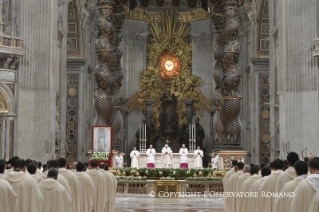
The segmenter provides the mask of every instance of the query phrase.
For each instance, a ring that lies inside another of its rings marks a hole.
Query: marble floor
[[[117,195],[115,212],[150,212],[154,211],[175,212],[225,212],[224,207],[224,199],[222,198],[197,197],[191,198],[154,198],[144,195]]]

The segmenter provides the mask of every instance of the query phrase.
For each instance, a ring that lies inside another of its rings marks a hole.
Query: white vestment
[[[258,203],[259,199],[258,197],[254,197],[247,199],[247,202],[248,208],[247,212],[251,211],[252,212],[260,212]],[[261,185],[262,185],[264,181],[268,176],[266,176],[256,181],[252,186],[250,192],[254,194],[258,193],[259,196],[259,189]]]
[[[251,177],[250,173],[248,172],[247,172],[242,175],[238,177],[236,185],[236,192],[242,192],[242,186],[247,179]],[[236,205],[235,212],[241,212],[242,207],[244,199],[244,197],[242,198],[243,197],[238,197],[236,200]]]
[[[228,182],[227,188],[228,192],[236,192],[237,185],[238,179],[242,174],[243,176],[243,170],[240,170],[231,176]],[[226,212],[235,212],[236,210],[236,197],[230,197],[227,201]]]
[[[139,168],[139,151],[135,150],[134,150],[130,153],[131,163],[131,167],[134,168]]]
[[[161,159],[163,164],[163,167],[166,168],[170,167],[172,163],[172,151],[170,147],[165,147],[165,145],[162,149],[162,155]]]
[[[123,159],[122,154],[121,156],[117,156],[115,157],[116,163],[116,167],[119,168],[123,168]]]
[[[113,209],[113,199],[115,194],[116,196],[116,193],[114,193],[113,180],[111,176],[110,176],[108,172],[102,169],[98,170],[103,174],[106,180],[107,190],[108,195],[108,199],[106,203],[106,206],[104,212],[114,212]]]
[[[253,174],[255,175],[251,176],[242,184],[241,189],[240,191],[249,193],[253,185],[257,180],[261,179],[261,176],[257,174]],[[253,198],[255,197],[244,197],[240,199],[242,199],[241,206],[241,211],[244,212],[249,211],[248,204],[249,198],[255,199]]]
[[[309,208],[308,212],[318,212],[319,210],[319,191],[317,191],[315,196],[312,201],[309,207]]]
[[[316,192],[319,188],[319,174],[310,174],[306,179],[300,182],[294,191],[294,196],[291,201],[291,212],[308,212],[308,210],[312,201],[316,194]]]
[[[195,168],[199,169],[203,168],[202,158],[204,155],[202,150],[195,150],[194,153],[194,168],[197,169]]]
[[[235,170],[233,167],[232,169],[228,171],[224,177],[223,182],[223,184],[224,192],[228,192],[229,191],[227,187],[228,183],[229,180],[232,175],[235,174]],[[229,197],[226,196],[225,199],[225,207],[226,211],[230,211],[228,209],[228,205]]]
[[[297,177],[296,173],[295,172],[295,168],[291,166],[289,168],[284,171],[284,172],[279,175],[276,186],[276,192],[280,192],[281,190],[287,182],[291,181]]]
[[[43,196],[44,200],[44,206],[43,211],[48,212],[70,212],[72,204],[72,200],[70,196],[66,190],[64,186],[61,185],[58,181],[51,178],[42,181],[39,185],[39,187]]]
[[[18,212],[17,209],[18,204],[17,199],[18,201],[18,195],[14,192],[13,188],[6,180],[0,179],[0,204],[1,210],[3,210],[5,212]]]
[[[93,206],[94,188],[94,186],[92,178],[85,172],[75,172],[76,175],[80,182],[81,192],[79,195],[80,205],[80,211],[78,212],[86,212],[92,210]]]
[[[93,169],[86,173],[92,178],[94,184],[94,188],[93,205],[93,211],[96,212],[104,212],[106,205],[106,203],[108,200],[107,184],[106,179],[101,171],[100,171],[96,169]]]
[[[1,173],[0,174],[0,179],[6,180],[6,175]]]
[[[271,197],[265,197],[265,193],[267,195],[268,192],[270,192],[274,193],[276,190],[276,185],[279,175],[284,172],[281,170],[277,170],[275,171],[265,179],[259,190],[258,203],[259,207],[259,211],[266,212],[273,212],[275,198],[273,194]]]
[[[64,176],[59,174],[57,180],[58,182],[66,188],[67,192],[71,195],[71,188],[68,182],[65,178]],[[37,179],[36,179],[38,183],[42,182],[43,180],[47,179],[48,170],[46,170],[46,171],[41,174],[42,175],[37,176]]]
[[[80,182],[74,172],[61,168],[59,170],[59,175],[63,175],[66,179],[68,182],[71,189],[72,207],[72,212],[79,212],[80,210],[80,208],[79,195],[81,191],[80,186]]]
[[[219,163],[220,157],[219,159],[218,155],[212,159],[213,169],[216,169],[214,168],[219,169],[220,168]]]
[[[296,178],[289,182],[287,182],[281,190],[280,193],[285,194],[283,193],[294,192],[299,183],[307,177],[307,175],[303,175]],[[289,199],[289,197],[283,196],[281,197],[276,197],[275,200],[275,210],[276,212],[289,211],[291,211],[287,209],[291,207],[288,205]]]
[[[115,203],[117,188],[117,180],[113,174],[109,171],[106,171],[109,176],[111,176],[112,180],[112,184],[114,192],[113,191],[114,196],[113,194],[112,198],[111,206],[112,210],[110,211],[114,212],[115,208]]]
[[[148,155],[148,159],[147,163],[154,163],[155,165],[155,160],[154,155],[155,157],[156,152],[154,148],[151,149],[149,148],[146,153]]]
[[[180,148],[179,153],[181,156],[180,163],[188,163],[187,157],[188,153],[188,152],[187,148]]]
[[[8,173],[6,177],[7,177],[7,181],[10,183],[13,188],[14,192],[18,195],[18,212],[41,212],[43,208],[43,197],[39,188],[38,184],[34,178],[30,176],[30,174],[22,171],[16,172],[17,171],[13,171],[9,173]]]

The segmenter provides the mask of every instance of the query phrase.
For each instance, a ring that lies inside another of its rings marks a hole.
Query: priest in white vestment
[[[76,170],[75,174],[80,182],[80,186],[81,192],[79,195],[80,205],[80,211],[78,212],[84,212],[91,211],[93,207],[94,187],[93,181],[91,177],[85,172],[84,173],[85,167],[84,169],[85,165],[81,162],[78,162],[76,165]]]
[[[70,212],[72,204],[72,200],[71,197],[66,190],[65,187],[60,184],[57,180],[58,174],[58,170],[54,168],[50,168],[52,169],[49,169],[47,179],[42,181],[39,185],[40,190],[43,196],[44,200],[43,205],[44,203],[43,211],[48,212]]]
[[[29,165],[28,163],[27,169],[28,173],[35,179],[37,178],[37,168],[36,164],[32,163],[30,163]]]
[[[271,173],[271,172],[270,168],[266,167],[263,167],[261,171],[261,176],[262,178],[256,181],[252,186],[250,192],[255,193],[253,194],[258,193],[258,196],[260,196],[259,191],[259,189],[264,181]],[[263,212],[259,210],[259,206],[258,202],[259,198],[255,197],[251,197],[253,198],[248,198],[247,201],[248,201],[247,204],[248,209],[247,212]]]
[[[194,168],[197,169],[202,169],[203,167],[203,163],[202,159],[204,155],[203,151],[200,148],[200,146],[197,146],[197,150],[194,151]]]
[[[13,188],[6,180],[0,179],[0,209],[5,212],[18,212],[17,208],[18,204],[17,199],[18,201],[18,195],[14,192]]]
[[[140,155],[139,151],[136,150],[136,148],[135,146],[133,150],[130,154],[131,162],[131,167],[134,168],[139,168],[139,155]]]
[[[74,172],[66,169],[67,165],[68,165],[66,159],[64,158],[60,158],[58,161],[60,165],[59,171],[59,175],[63,175],[66,179],[68,182],[71,189],[72,207],[72,212],[79,212],[80,210],[80,208],[79,195],[81,191],[80,186],[80,182]]]
[[[68,182],[63,175],[58,175],[57,181],[66,188],[67,192],[71,195],[71,188]],[[47,179],[48,171],[49,170],[46,170],[38,176],[37,177],[36,179],[38,183],[42,182],[43,180]],[[48,169],[53,168],[59,169],[59,162],[56,160],[50,160],[49,164],[48,165]]]
[[[234,192],[241,192],[242,190],[242,186],[247,179],[251,176],[250,171],[250,165],[245,165],[243,169],[243,173],[242,175],[238,177],[236,185],[236,191]],[[237,197],[236,200],[236,208],[234,212],[241,212],[242,207],[244,199],[244,197]]]
[[[291,181],[297,177],[296,173],[295,172],[295,168],[293,167],[296,162],[299,161],[299,157],[297,153],[293,152],[290,152],[287,156],[287,160],[289,167],[284,172],[279,175],[276,186],[276,192],[280,192],[280,191],[284,186],[287,182]]]
[[[258,202],[259,206],[259,211],[266,212],[273,212],[275,197],[273,196],[269,197],[265,197],[265,194],[267,194],[267,192],[272,192],[273,194],[276,190],[276,185],[278,178],[281,173],[283,173],[284,163],[279,159],[277,159],[273,161],[275,171],[273,171],[271,175],[265,179],[259,190]]]
[[[240,190],[241,192],[245,192],[249,193],[253,185],[257,180],[261,179],[261,177],[262,176],[258,175],[259,167],[254,166],[250,168],[250,176],[242,185]],[[242,199],[241,204],[241,211],[244,212],[245,212],[249,211],[248,207],[248,203],[249,197],[243,197],[245,198],[240,198]],[[253,198],[252,196],[251,198]],[[245,167],[244,168],[245,170]]]
[[[237,160],[233,160],[232,163],[231,168],[232,166],[231,170],[228,171],[224,177],[223,182],[223,184],[224,192],[228,192],[227,184],[230,178],[236,171],[235,172],[238,162]],[[228,207],[228,202],[229,198],[227,197],[225,197],[225,207],[226,211],[229,211],[227,207]]]
[[[93,207],[93,211],[96,212],[104,212],[104,211],[106,207],[106,203],[108,200],[108,191],[106,179],[101,171],[98,170],[98,166],[97,162],[92,162],[91,166],[92,168],[93,169],[86,173],[92,178],[94,185]]]
[[[228,182],[227,188],[228,192],[236,192],[237,185],[238,179],[242,174],[243,176],[243,172],[244,164],[241,162],[240,161],[237,165],[237,169],[236,173],[231,176]],[[227,201],[227,207],[225,204],[226,210],[227,208],[226,212],[235,212],[236,210],[236,197],[229,197]],[[226,205],[226,202],[225,203]]]
[[[294,191],[295,196],[292,198],[291,203],[291,212],[308,212],[311,203],[316,194],[316,190],[317,192],[319,188],[319,158],[317,157],[316,157],[309,161],[308,165],[308,169],[310,173],[305,180],[301,181],[298,185]]]
[[[219,169],[220,167],[220,159],[217,153],[214,153],[214,158],[213,156],[212,161],[213,169]]]
[[[115,203],[117,188],[117,180],[113,174],[109,171],[108,170],[108,164],[105,164],[104,170],[106,171],[106,172],[112,179],[113,192],[110,192],[109,195],[111,195],[111,199],[112,201],[110,202],[111,212],[114,212],[115,210]]]
[[[179,153],[181,157],[180,162],[180,168],[186,168],[187,170],[188,166],[188,162],[187,158],[188,152],[187,148],[185,148],[185,143],[184,145],[183,143],[182,148],[180,148]]]
[[[19,159],[15,161],[14,171],[8,173],[6,177],[7,180],[13,188],[14,192],[18,195],[18,207],[17,211],[20,212],[41,212],[43,207],[43,197],[36,181],[33,177],[31,177],[29,173],[25,173],[26,166],[25,165],[25,161],[21,159]]]
[[[112,178],[105,169],[105,166],[108,164],[100,163],[99,166],[99,170],[104,176],[106,180],[107,190],[108,195],[108,199],[106,203],[106,206],[104,212],[114,212],[113,209],[113,204],[116,203],[112,201],[114,200],[113,198],[116,193],[114,193],[114,189],[113,185],[114,183]]]
[[[147,149],[146,153],[148,157],[147,166],[147,168],[155,168],[155,157],[154,159],[156,152],[152,145],[151,144],[149,149]]]
[[[116,167],[119,168],[123,168],[123,157],[120,151],[116,157],[115,156]]]
[[[286,194],[294,192],[299,183],[307,178],[308,166],[306,162],[299,160],[301,161],[297,161],[294,165],[295,175],[298,176],[291,181],[287,182],[281,190],[280,193],[285,194],[286,192]],[[289,200],[290,198],[288,197],[283,196],[279,197],[276,197],[275,200],[275,211],[278,212],[286,211],[290,211],[291,200],[290,202]]]
[[[172,166],[172,157],[173,157],[171,148],[166,144],[162,149],[162,155],[161,160],[163,164],[163,168],[171,168]]]

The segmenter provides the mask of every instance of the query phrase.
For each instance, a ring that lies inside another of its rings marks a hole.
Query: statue
[[[196,143],[198,147],[199,145],[202,149],[202,146],[203,148],[202,143],[205,138],[205,133],[203,128],[200,124],[199,121],[200,121],[198,117],[195,118],[196,135]]]

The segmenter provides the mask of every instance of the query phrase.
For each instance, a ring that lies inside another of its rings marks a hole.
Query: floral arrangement
[[[222,178],[218,177],[189,177],[184,180],[186,181],[222,181]]]
[[[94,152],[92,155],[91,159],[89,160],[94,161],[105,161],[109,160],[109,157],[110,153],[104,152]]]
[[[115,176],[117,180],[133,180],[142,181],[146,181],[147,179],[147,177],[146,176],[142,177],[138,177],[124,176]]]
[[[160,180],[175,180],[175,178],[173,177],[161,177]]]

